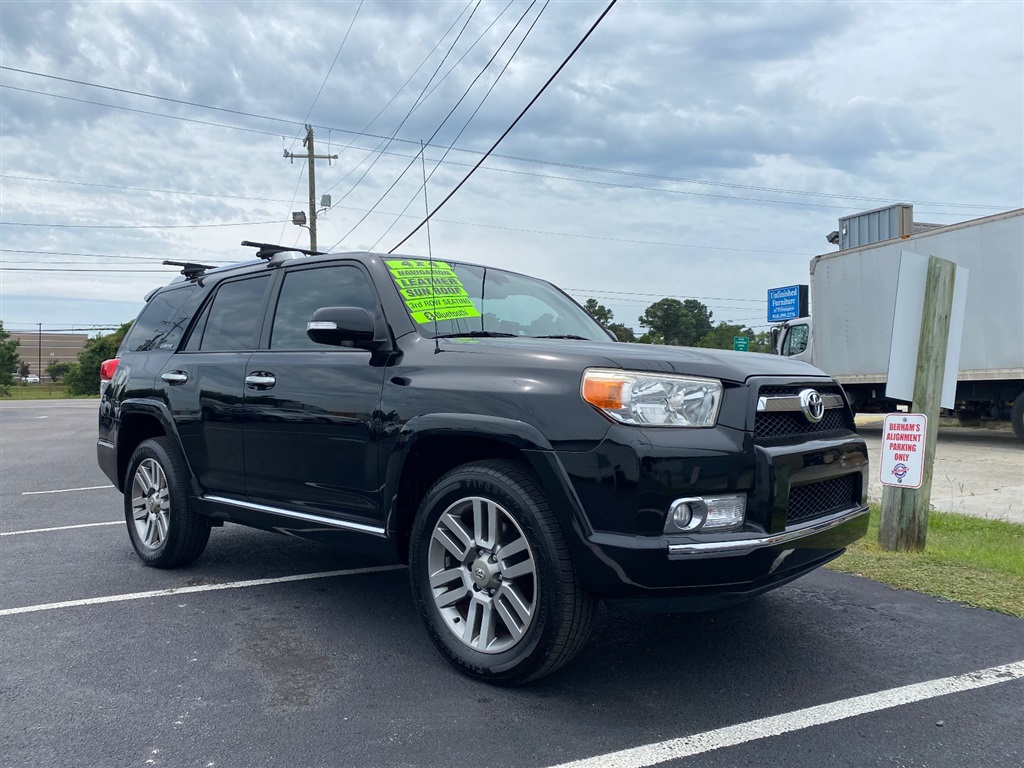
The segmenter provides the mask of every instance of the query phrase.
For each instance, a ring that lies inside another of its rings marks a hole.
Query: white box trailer
[[[944,227],[931,227],[914,234],[816,256],[810,263],[811,318],[794,319],[782,326],[776,350],[810,362],[840,380],[858,411],[892,411],[897,403],[885,397],[900,259],[902,250],[948,259],[969,270],[969,275],[956,397],[958,415],[964,420],[987,418],[1010,420],[1018,437],[1024,442],[1024,208]]]

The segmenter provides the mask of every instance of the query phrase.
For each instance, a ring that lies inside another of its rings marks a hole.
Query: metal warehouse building
[[[38,375],[42,380],[46,380],[46,369],[52,362],[77,362],[78,354],[82,351],[89,336],[84,333],[58,333],[57,332],[10,332],[11,338],[19,341],[18,353],[22,361],[29,365],[30,373]]]

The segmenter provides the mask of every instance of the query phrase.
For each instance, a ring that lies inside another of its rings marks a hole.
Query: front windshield
[[[544,338],[569,338],[610,341],[609,335],[578,305],[549,283],[499,269],[438,261],[400,259],[386,261],[390,273],[420,331],[429,337],[464,336],[506,336]]]

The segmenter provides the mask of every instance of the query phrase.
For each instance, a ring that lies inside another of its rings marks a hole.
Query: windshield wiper
[[[552,339],[560,339],[583,340],[592,340],[592,339],[578,335],[572,334],[565,334],[563,335],[544,335],[531,337],[531,338]]]
[[[439,334],[434,338],[448,338],[471,337],[519,337],[515,334],[501,332],[483,331],[476,330],[474,331],[455,332],[443,334]]]

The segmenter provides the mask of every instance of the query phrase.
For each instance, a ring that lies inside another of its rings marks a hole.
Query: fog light
[[[695,531],[725,531],[739,528],[744,523],[746,498],[744,494],[726,496],[681,498],[673,501],[669,508],[664,527],[665,534]]]
[[[702,530],[726,530],[740,527],[744,523],[746,498],[744,494],[713,497],[705,497],[704,502],[706,506],[706,518],[702,526]]]
[[[676,499],[670,506],[664,529],[665,533],[671,533],[694,530],[703,524],[705,508],[701,497]]]

